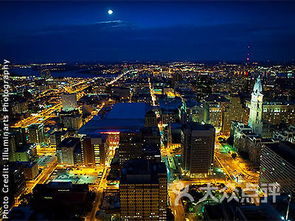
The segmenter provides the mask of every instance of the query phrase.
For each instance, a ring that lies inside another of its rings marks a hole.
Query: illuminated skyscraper
[[[58,117],[59,115],[60,121],[64,127],[73,130],[79,130],[80,128],[83,124],[82,120],[82,116],[79,112],[78,110],[73,110],[71,111],[65,111],[59,112]]]
[[[120,164],[123,165],[126,161],[139,158],[142,154],[142,144],[141,133],[139,132],[128,132],[126,133],[120,133],[119,153]]]
[[[184,169],[191,174],[200,173],[208,173],[214,158],[215,131],[215,129],[212,125],[208,124],[203,125],[196,123],[191,123],[186,125],[184,129]]]
[[[106,156],[106,151],[105,142],[103,138],[99,135],[94,136],[94,135],[90,136],[87,136],[83,137],[82,142],[82,153],[83,157],[84,165],[89,166],[95,166],[104,165],[105,163]]]
[[[67,137],[69,138],[66,138],[58,145],[56,149],[56,153],[58,160],[59,163],[61,164],[72,165],[76,165],[77,163],[81,163],[81,147],[81,143],[79,138],[71,137]],[[78,154],[80,157],[76,157]],[[79,153],[80,151],[80,154],[77,153]]]
[[[121,220],[145,220],[143,221],[152,220],[166,220],[167,200],[167,174],[165,164],[146,160],[142,160],[137,159],[137,160],[128,161],[122,169],[122,174],[119,191],[120,191]]]
[[[29,143],[40,143],[44,142],[44,125],[42,124],[33,124],[28,127],[28,139]]]
[[[259,75],[255,83],[251,97],[250,112],[248,124],[252,129],[255,134],[261,135],[262,131],[262,127],[263,125],[262,120],[263,102],[262,85],[261,80]]]

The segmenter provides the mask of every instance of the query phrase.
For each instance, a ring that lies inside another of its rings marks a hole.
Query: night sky
[[[28,2],[0,3],[0,58],[6,58],[15,63],[56,62],[62,61],[69,62],[87,62],[156,61],[214,61],[245,62],[248,51],[247,46],[250,45],[251,61],[295,62],[295,3],[289,2],[242,2],[238,3],[226,2],[214,2],[160,3],[116,2],[112,3],[86,2],[53,2]],[[108,9],[114,10],[112,16],[107,13]]]

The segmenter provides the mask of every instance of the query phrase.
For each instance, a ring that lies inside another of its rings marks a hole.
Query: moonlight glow
[[[113,13],[113,12],[110,8],[108,11],[109,16],[110,15],[114,14]]]

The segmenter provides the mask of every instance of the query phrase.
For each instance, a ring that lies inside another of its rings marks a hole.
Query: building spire
[[[260,94],[262,94],[262,85],[260,75],[259,75],[256,80],[255,85],[254,83],[253,93],[257,95]]]

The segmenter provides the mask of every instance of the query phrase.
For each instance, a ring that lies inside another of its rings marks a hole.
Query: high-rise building
[[[160,106],[161,121],[163,124],[167,124],[171,123],[180,122],[181,120],[182,114],[183,108],[184,110],[184,105],[181,99],[182,98],[176,97],[174,98],[167,98],[161,99],[159,100]]]
[[[264,102],[263,105],[263,121],[269,123],[273,125],[278,125],[282,123],[289,125],[294,125],[295,123],[295,115],[294,117],[295,110],[295,106],[294,102],[290,101],[284,101],[283,99],[279,101]]]
[[[27,144],[25,129],[26,128],[12,128],[10,129],[9,140],[9,148],[10,156],[9,154],[10,161],[15,161],[15,152],[19,150],[22,146]]]
[[[289,142],[282,142],[278,143],[268,144],[263,145],[261,153],[260,166],[260,184],[279,184],[280,186],[281,192],[289,193],[295,191],[295,165],[294,161],[295,157],[295,145]]]
[[[28,142],[31,143],[40,143],[44,142],[44,125],[42,124],[33,124],[28,127]]]
[[[11,128],[10,131],[10,137],[11,139],[10,144],[15,146],[16,148],[23,145],[27,143],[26,139],[26,135],[25,128]]]
[[[233,142],[233,146],[237,149],[239,153],[241,153],[246,156],[248,156],[249,160],[252,164],[252,166],[258,166],[259,168],[260,163],[260,159],[261,149],[264,144],[269,144],[279,142],[275,140],[268,138],[263,138],[254,133],[251,128],[247,125],[242,123],[237,122],[233,122],[232,125],[232,130],[231,135]]]
[[[227,99],[222,95],[218,93],[216,94],[212,94],[205,99],[205,103],[209,111],[209,123],[215,127],[217,131],[221,131],[223,127],[224,121],[224,114],[226,110],[226,108],[229,104],[230,103],[228,99]]]
[[[160,135],[159,128],[157,127],[145,127],[141,129],[142,137],[142,141],[143,143],[153,145],[159,148],[160,148],[160,141],[161,137]]]
[[[74,110],[78,107],[77,102],[77,97],[75,93],[71,94],[67,94],[65,93],[61,95],[62,103],[62,107],[63,111],[70,111]]]
[[[38,165],[36,161],[34,162],[27,161],[25,162],[17,162],[17,165],[23,170],[25,179],[28,180],[32,180],[36,178],[38,176],[39,172]]]
[[[152,111],[148,111],[145,116],[145,127],[153,127],[157,126],[157,120],[155,112],[151,110]]]
[[[61,220],[84,219],[86,213],[91,211],[93,200],[95,198],[93,194],[89,189],[88,184],[73,184],[70,182],[51,182],[47,184],[38,184],[34,187],[33,191],[33,195],[31,204],[38,206],[32,207],[37,211],[38,217],[43,217],[40,219],[49,220]]]
[[[255,134],[261,135],[262,133],[263,124],[262,120],[263,106],[263,102],[262,85],[261,80],[259,75],[255,83],[251,97],[250,112],[248,124],[252,129]]]
[[[208,105],[204,105],[203,103],[200,103],[195,100],[191,99],[190,99],[186,101],[186,109],[187,121],[190,122],[207,123],[209,120],[209,109]]]
[[[79,155],[79,151],[81,154],[81,143],[79,138],[70,137],[66,138],[56,147],[56,153],[58,158],[58,162],[61,164],[74,165],[78,163],[80,163],[81,159],[80,158],[74,155]]]
[[[289,126],[288,128],[284,128],[280,130],[274,131],[273,136],[276,139],[282,141],[288,141],[292,143],[295,143],[295,126],[293,125]]]
[[[214,158],[215,133],[215,128],[211,125],[207,124],[203,125],[198,123],[190,123],[185,126],[184,131],[184,157],[183,166],[186,171],[190,174],[201,173],[208,173]]]
[[[139,158],[142,154],[142,145],[143,145],[142,141],[142,137],[140,132],[125,132],[127,133],[122,132],[120,133],[119,150],[119,156],[120,164],[123,165],[126,161]]]
[[[84,165],[89,166],[96,166],[103,165],[105,164],[106,154],[106,150],[105,141],[101,135],[95,135],[90,136],[86,136],[82,138],[82,156],[84,164]]]
[[[55,147],[60,144],[63,139],[67,137],[68,137],[68,131],[66,130],[62,130],[64,131],[55,131],[52,133],[50,135],[49,139],[51,147]]]
[[[139,220],[143,221],[150,220],[166,220],[167,200],[167,174],[165,164],[141,159],[142,160],[134,160],[128,161],[122,169],[122,173],[119,190],[120,192],[121,220],[131,221],[134,220]]]
[[[224,133],[228,133],[230,132],[231,124],[232,121],[243,122],[247,123],[246,122],[248,119],[248,111],[246,107],[242,104],[241,99],[238,95],[233,95],[228,98],[230,101],[228,105],[225,110],[223,117],[223,123],[222,132]]]
[[[16,150],[16,151],[10,154],[10,161],[17,161],[21,162],[34,161],[37,157],[37,155],[36,144],[26,144],[21,146]]]
[[[72,130],[79,130],[81,127],[83,123],[82,120],[82,115],[76,110],[72,110],[74,111],[63,111],[59,113],[60,120],[64,127],[69,129]]]

